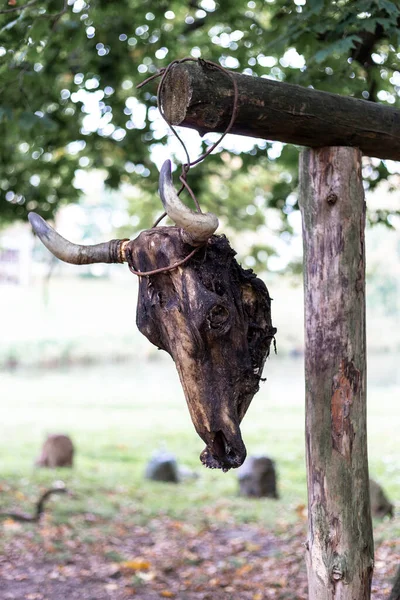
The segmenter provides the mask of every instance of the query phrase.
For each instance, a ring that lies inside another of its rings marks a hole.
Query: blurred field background
[[[264,276],[273,298],[273,321],[278,330],[277,339],[278,353],[267,360],[265,371],[267,381],[253,401],[242,427],[249,454],[267,454],[277,461],[281,500],[251,502],[238,498],[235,472],[224,474],[208,471],[201,467],[198,457],[203,447],[192,426],[172,360],[154,347],[137,331],[135,323],[137,281],[124,266],[113,266],[99,276],[90,272],[78,273],[76,267],[55,265],[49,278],[49,264],[41,262],[24,285],[1,285],[0,306],[2,317],[0,355],[0,397],[2,417],[0,428],[0,474],[7,487],[21,492],[19,505],[30,504],[40,486],[49,485],[55,475],[32,467],[46,433],[65,432],[72,436],[77,448],[76,468],[70,472],[62,471],[62,476],[71,487],[82,492],[81,499],[62,504],[62,511],[92,510],[111,515],[123,503],[133,503],[144,517],[161,511],[190,518],[222,502],[235,519],[261,521],[272,527],[281,519],[289,521],[298,519],[306,500],[303,430],[304,414],[303,337],[303,306],[301,278],[269,272]],[[400,356],[399,281],[396,277],[397,264],[387,249],[399,244],[398,233],[376,228],[369,235],[368,332],[368,379],[369,447],[371,475],[382,484],[399,511],[400,501],[400,467],[398,437],[400,426],[400,379],[398,364]],[[155,450],[166,447],[200,476],[197,480],[181,484],[178,489],[166,485],[160,498],[157,485],[143,480],[145,464]],[[1,502],[6,505],[13,499],[4,493]],[[382,525],[389,535],[395,524]]]
[[[265,453],[276,460],[279,477],[280,500],[249,501],[237,497],[237,478],[235,470],[225,474],[204,469],[197,458],[204,445],[194,432],[172,361],[160,354],[159,357],[141,358],[119,365],[96,365],[47,370],[28,369],[1,374],[2,421],[0,441],[2,481],[20,492],[17,503],[28,509],[39,487],[48,485],[59,476],[72,489],[81,493],[81,499],[62,502],[62,511],[87,511],[110,517],[123,504],[133,505],[142,518],[154,516],[160,512],[179,518],[201,519],[204,511],[221,505],[240,521],[262,522],[272,528],[281,521],[295,521],[306,501],[303,428],[304,416],[303,366],[301,359],[271,357],[266,366],[267,381],[253,401],[242,427],[249,454]],[[400,474],[397,431],[400,426],[400,379],[397,366],[400,355],[390,357],[372,357],[369,370],[369,447],[371,475],[382,483],[399,510]],[[33,463],[46,433],[61,431],[71,434],[77,449],[76,467],[72,470],[60,469],[56,475],[51,471],[34,468]],[[165,447],[177,456],[179,463],[189,466],[200,477],[177,486],[161,484],[151,483],[143,479],[145,465],[153,451]],[[400,527],[396,522],[387,523],[387,533],[393,536],[393,527]],[[2,504],[15,500],[3,494]]]
[[[273,322],[277,329],[277,355],[271,354],[263,371],[267,379],[254,399],[241,427],[249,455],[264,454],[276,461],[279,500],[240,498],[236,472],[211,471],[202,467],[198,457],[204,445],[195,433],[172,359],[152,346],[135,328],[137,281],[125,266],[99,266],[80,269],[51,260],[24,226],[17,226],[11,239],[25,249],[25,262],[0,260],[0,304],[1,324],[0,357],[0,511],[24,511],[31,514],[40,495],[61,480],[73,494],[51,499],[40,525],[3,521],[0,554],[19,557],[6,563],[6,590],[12,599],[30,597],[60,600],[65,597],[119,599],[128,594],[149,600],[157,584],[171,597],[180,586],[213,592],[224,589],[238,599],[246,582],[257,590],[265,589],[266,597],[305,599],[306,580],[302,544],[306,538],[307,506],[304,442],[303,305],[301,275],[275,271],[262,274],[273,298]],[[381,484],[394,506],[394,519],[374,520],[376,565],[373,591],[378,600],[389,591],[400,551],[400,462],[398,437],[400,418],[399,233],[378,227],[368,232],[367,316],[368,328],[368,418],[370,475]],[[70,434],[77,450],[73,469],[42,470],[33,466],[46,435],[52,433]],[[144,479],[145,466],[155,451],[165,449],[175,455],[179,465],[189,468],[194,476],[176,485],[154,482]],[[242,251],[238,258],[246,264],[246,243],[239,239],[233,244]],[[205,560],[196,552],[182,555],[183,547],[204,547]],[[226,573],[226,589],[214,572]],[[189,568],[194,583],[185,583],[184,574]],[[132,571],[123,571],[125,563],[134,567]],[[265,598],[258,590],[250,597]],[[123,577],[116,584],[113,573]],[[237,539],[243,546],[237,555]],[[102,573],[97,585],[92,579]],[[247,580],[242,573],[253,573]],[[256,573],[265,573],[258,581]]]

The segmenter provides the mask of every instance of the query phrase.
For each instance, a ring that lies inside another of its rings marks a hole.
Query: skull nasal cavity
[[[225,457],[226,455],[226,447],[224,433],[223,435],[222,431],[218,431],[215,435],[212,446],[213,452],[214,455],[221,459]]]

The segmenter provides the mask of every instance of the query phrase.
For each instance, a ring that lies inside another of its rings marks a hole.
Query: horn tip
[[[165,177],[163,176],[167,175],[171,176],[171,168],[172,170],[171,160],[167,159],[168,160],[165,160],[160,170],[160,178]]]
[[[167,190],[171,188],[173,184],[172,184],[171,161],[168,159],[164,161],[164,162],[160,170],[159,181],[159,192],[162,203],[166,212],[168,212],[167,207],[168,202],[166,196]]]
[[[163,163],[162,168],[172,167],[171,166],[171,161],[170,159],[166,159]]]
[[[29,212],[28,214],[28,218],[31,225],[35,233],[44,233],[46,230],[46,224],[44,220],[41,216],[34,212]]]

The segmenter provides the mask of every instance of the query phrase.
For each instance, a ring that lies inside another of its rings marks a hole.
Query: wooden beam
[[[348,146],[359,147],[364,154],[385,159],[400,160],[400,111],[388,106],[256,77],[252,77],[231,72],[237,83],[239,94],[239,111],[231,133],[313,147],[334,146]],[[233,87],[229,76],[205,63],[191,63],[187,62],[173,66],[165,79],[161,95],[161,103],[166,117],[171,124],[194,128],[202,135],[208,132],[224,132],[232,113]]]
[[[357,149],[341,147],[303,151],[300,163],[300,204],[303,220],[305,304],[306,435],[309,526],[307,559],[310,600],[367,600],[370,596],[373,562],[373,541],[370,509],[366,422],[366,346],[365,323],[365,256],[364,251],[365,205],[361,173],[361,153]]]

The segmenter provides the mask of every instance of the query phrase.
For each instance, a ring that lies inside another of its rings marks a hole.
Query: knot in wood
[[[343,579],[344,575],[340,568],[336,567],[333,567],[332,572],[332,578],[334,581],[338,581],[342,579]]]
[[[327,203],[332,206],[337,203],[338,198],[337,194],[333,192],[330,192],[327,197],[326,200]]]

